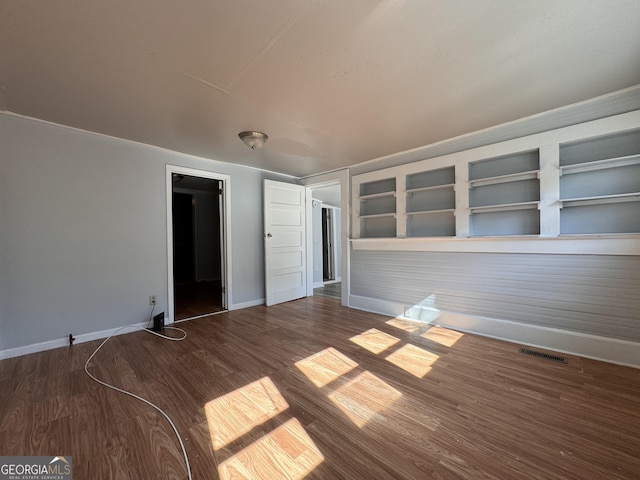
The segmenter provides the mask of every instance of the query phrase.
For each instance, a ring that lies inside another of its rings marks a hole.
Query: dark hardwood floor
[[[339,302],[341,301],[341,282],[335,282],[333,283],[328,283],[321,287],[315,288],[313,289],[314,295],[320,296],[333,299]]]
[[[271,307],[254,307],[181,323],[190,336],[183,342],[169,342],[142,331],[113,337],[96,356],[90,368],[99,378],[143,396],[166,410],[184,439],[194,479],[401,479],[584,480],[638,479],[640,475],[640,370],[569,356],[567,365],[521,355],[517,345],[344,308],[332,300],[316,296]],[[83,365],[99,341],[0,361],[0,455],[72,455],[75,479],[183,479],[187,476],[178,443],[166,420],[144,403],[94,383],[84,374]]]
[[[202,282],[193,282],[175,285],[174,289],[175,295],[175,320],[181,320],[223,311],[222,302],[222,293],[220,281],[204,281]]]

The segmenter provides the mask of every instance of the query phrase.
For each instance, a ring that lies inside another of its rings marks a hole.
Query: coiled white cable
[[[87,360],[84,367],[85,372],[91,379],[104,386],[137,399],[147,404],[152,407],[165,417],[171,426],[180,444],[185,462],[189,480],[192,480],[192,476],[190,466],[185,447],[177,428],[169,416],[159,407],[146,399],[128,391],[119,388],[113,385],[107,383],[99,379],[89,372],[88,367],[90,362],[97,353],[111,338],[124,329],[129,328],[133,328],[138,329],[139,327],[128,325],[119,328],[116,330],[100,344]],[[165,327],[165,329],[170,329],[182,332],[185,335],[177,338],[166,336],[147,329],[145,331],[166,339],[173,341],[181,341],[187,338],[187,333],[182,329],[175,327]]]

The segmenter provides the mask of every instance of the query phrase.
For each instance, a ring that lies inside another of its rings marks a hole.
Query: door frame
[[[340,185],[341,197],[341,243],[342,249],[341,282],[341,304],[344,306],[349,306],[350,285],[350,247],[349,243],[350,233],[350,194],[349,169],[343,169],[323,174],[306,177],[300,179],[302,185],[306,186],[307,208],[307,213],[306,217],[307,227],[307,252],[313,252],[312,197],[312,192],[314,188],[332,185]],[[307,256],[307,296],[313,296],[313,255],[308,253]]]
[[[174,258],[173,245],[173,183],[172,178],[174,173],[197,177],[212,179],[220,181],[222,186],[222,193],[220,197],[221,213],[221,277],[223,290],[222,295],[222,306],[225,310],[229,309],[229,300],[232,296],[231,287],[232,283],[231,246],[230,214],[231,210],[230,197],[231,179],[230,175],[184,167],[166,164],[166,207],[167,237],[167,277],[168,281],[167,292],[167,298],[168,314],[167,323],[175,323],[174,277],[173,262]]]

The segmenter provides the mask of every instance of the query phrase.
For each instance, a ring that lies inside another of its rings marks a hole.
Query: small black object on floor
[[[153,325],[152,330],[158,332],[163,330],[164,328],[164,311],[153,317]]]

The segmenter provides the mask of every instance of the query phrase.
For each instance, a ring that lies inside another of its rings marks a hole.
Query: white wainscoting
[[[640,343],[586,334],[492,318],[441,311],[439,317],[430,323],[439,325],[463,332],[471,333],[530,346],[603,361],[636,368],[640,368]],[[398,303],[377,299],[352,295],[348,298],[350,307],[385,315],[402,317],[406,306]]]

